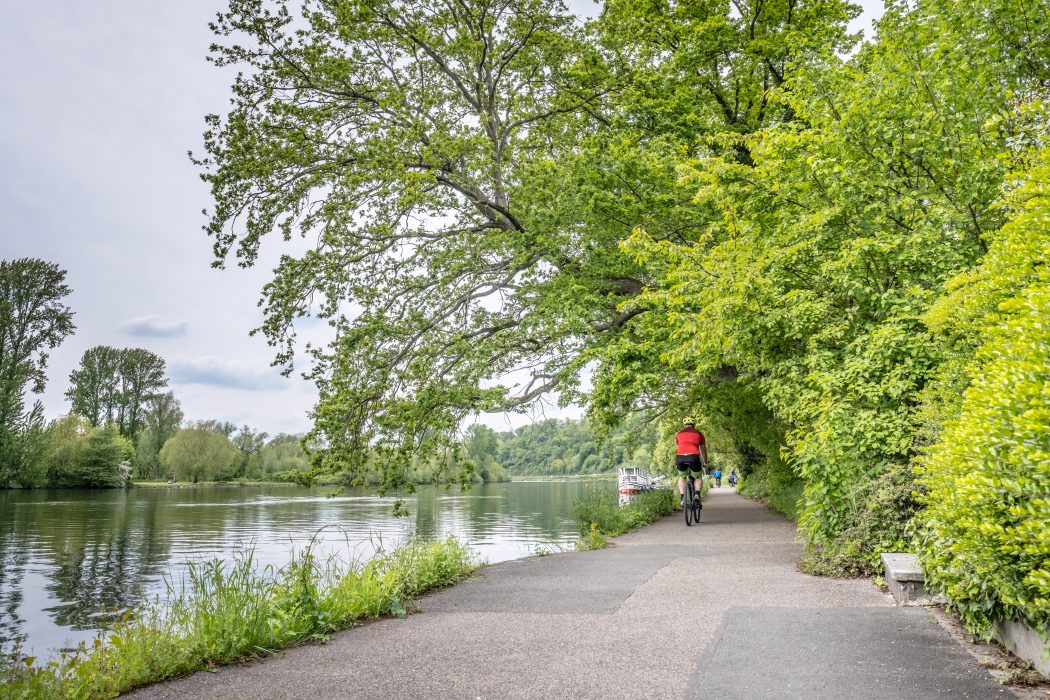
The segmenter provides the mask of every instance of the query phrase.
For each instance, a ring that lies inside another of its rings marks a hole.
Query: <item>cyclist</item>
[[[694,478],[695,499],[699,500],[702,485],[703,469],[707,463],[707,454],[704,434],[695,428],[695,422],[693,418],[684,418],[683,423],[683,428],[676,434],[677,452],[675,463],[679,473],[678,486],[682,504],[685,506],[686,478]]]

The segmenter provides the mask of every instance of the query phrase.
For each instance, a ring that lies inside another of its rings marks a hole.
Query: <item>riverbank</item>
[[[243,487],[276,487],[299,488],[295,483],[276,481],[263,481],[240,480],[236,481],[209,481],[187,482],[147,481],[136,481],[129,484],[128,488],[220,488]]]
[[[379,620],[334,636],[327,644],[299,647],[264,660],[140,689],[130,696],[139,700],[172,700],[185,697],[277,699],[355,696],[359,700],[415,697],[556,698],[821,698],[861,697],[925,700],[931,697],[988,698],[1011,696],[923,610],[898,608],[868,580],[817,578],[796,570],[801,551],[792,522],[724,487],[712,490],[698,526],[686,528],[678,514],[616,539],[609,549],[519,559],[486,567],[465,582],[419,600],[420,614]]]
[[[128,614],[109,631],[44,665],[31,658],[0,666],[0,683],[11,696],[31,700],[60,697],[108,698],[143,685],[268,654],[310,640],[317,640],[365,620],[405,613],[417,596],[465,578],[476,566],[468,548],[451,537],[438,542],[412,542],[358,566],[345,566],[332,559],[320,562],[309,548],[299,554],[289,565],[278,570],[257,567],[250,552],[230,563],[217,560],[192,566],[187,586],[176,590],[170,586],[164,606],[159,601]]]
[[[392,497],[382,497],[373,489],[355,487],[343,489],[276,486],[0,491],[0,550],[4,555],[0,592],[0,637],[21,641],[24,653],[46,660],[83,641],[90,643],[97,630],[118,620],[121,612],[166,593],[162,576],[179,581],[187,576],[187,563],[227,558],[250,543],[258,565],[281,568],[289,563],[290,547],[300,549],[313,542],[319,557],[338,556],[346,560],[367,560],[380,545],[388,549],[410,537],[441,538],[450,534],[470,546],[479,559],[492,563],[543,552],[571,550],[579,536],[571,506],[593,486],[585,482],[478,484],[468,491],[423,486],[402,499],[409,516],[395,514]],[[595,485],[615,494],[615,483],[601,482]]]

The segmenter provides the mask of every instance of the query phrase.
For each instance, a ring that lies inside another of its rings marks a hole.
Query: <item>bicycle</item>
[[[694,484],[694,480],[690,474],[686,478],[686,497],[688,500],[683,505],[685,520],[687,526],[691,526],[694,522],[698,523],[701,509],[700,500],[696,492]]]

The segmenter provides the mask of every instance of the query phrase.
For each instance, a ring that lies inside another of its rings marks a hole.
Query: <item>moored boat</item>
[[[652,489],[652,481],[646,469],[641,467],[621,467],[619,470],[618,485],[618,492],[622,495],[631,495],[636,494]]]

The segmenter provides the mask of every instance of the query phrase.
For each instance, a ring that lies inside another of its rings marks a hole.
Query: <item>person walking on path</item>
[[[693,418],[685,418],[683,422],[683,428],[676,434],[677,452],[675,463],[679,473],[678,484],[681,502],[685,506],[686,478],[693,478],[695,482],[695,499],[699,500],[702,484],[703,470],[707,463],[706,441],[703,433],[695,429],[695,422]]]

